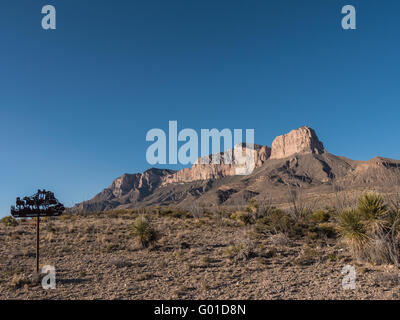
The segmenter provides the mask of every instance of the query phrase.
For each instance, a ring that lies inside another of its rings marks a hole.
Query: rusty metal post
[[[37,217],[36,234],[36,273],[39,274],[39,240],[39,231],[40,217],[40,213],[38,213]]]

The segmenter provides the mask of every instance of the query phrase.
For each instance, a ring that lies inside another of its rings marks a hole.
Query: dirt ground
[[[52,265],[56,270],[56,289],[45,290],[39,285],[31,282],[35,261],[35,221],[27,220],[14,227],[0,224],[0,299],[399,299],[400,289],[400,271],[394,267],[385,265],[375,266],[354,261],[346,249],[336,239],[292,240],[282,235],[265,235],[254,232],[254,226],[243,226],[229,219],[218,221],[208,218],[195,219],[148,215],[150,222],[162,235],[156,246],[148,249],[143,249],[131,234],[131,226],[137,215],[104,215],[88,216],[59,217],[41,223],[41,266]],[[342,268],[346,265],[352,265],[356,271],[356,289],[344,290],[342,286]]]

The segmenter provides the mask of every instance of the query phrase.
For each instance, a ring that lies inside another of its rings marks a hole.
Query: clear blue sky
[[[144,155],[149,144],[145,139],[146,131],[158,127],[167,129],[169,120],[178,120],[179,128],[254,128],[256,143],[270,145],[275,136],[304,125],[312,126],[331,153],[366,160],[377,155],[400,159],[399,143],[400,7],[400,1],[338,0],[327,1],[315,0],[268,1],[240,0],[144,0],[140,1],[116,0],[45,0],[2,0],[0,6],[0,151],[0,216],[8,214],[16,196],[32,195],[38,188],[50,189],[68,206],[91,197],[123,173],[139,172],[149,168]],[[357,8],[357,31],[344,31],[341,27],[341,7],[348,3]],[[47,4],[55,5],[57,12],[57,31],[44,31],[41,27],[41,7]]]

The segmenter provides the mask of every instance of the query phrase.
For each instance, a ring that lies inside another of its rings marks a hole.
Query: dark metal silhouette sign
[[[11,207],[11,215],[15,218],[37,217],[36,234],[36,272],[39,273],[39,229],[40,217],[58,216],[62,214],[65,209],[64,205],[59,202],[55,197],[53,192],[48,191],[44,190],[39,190],[36,194],[30,197],[25,197],[22,199],[18,197],[16,200],[16,205]]]
[[[16,218],[36,217],[38,216],[42,217],[49,216],[57,216],[61,215],[65,208],[55,197],[53,192],[48,191],[44,190],[39,190],[36,194],[30,197],[25,197],[22,199],[18,197],[16,200],[16,205],[11,207],[11,215]]]

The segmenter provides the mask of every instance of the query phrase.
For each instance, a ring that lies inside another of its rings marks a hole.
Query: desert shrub
[[[329,213],[323,210],[320,210],[313,213],[310,218],[311,221],[317,223],[321,223],[329,221],[330,215]]]
[[[359,197],[358,204],[358,209],[360,213],[364,219],[369,220],[375,219],[384,218],[388,211],[386,205],[382,196],[378,194],[374,193],[366,193]]]
[[[182,219],[183,218],[187,218],[191,217],[191,213],[185,210],[178,208],[167,208],[159,211],[159,216],[167,216],[169,217]]]
[[[251,244],[232,244],[225,249],[225,255],[231,259],[236,261],[243,260],[247,260],[252,258],[256,256],[256,255]]]
[[[357,207],[367,228],[369,233],[374,234],[383,233],[384,229],[388,227],[388,223],[389,223],[387,206],[385,205],[383,197],[381,195],[374,193],[365,193],[359,198]]]
[[[132,233],[138,240],[142,246],[143,247],[147,247],[154,244],[159,240],[160,236],[158,232],[151,226],[149,222],[144,216],[139,216],[135,221],[132,227]]]
[[[245,212],[252,213],[256,213],[259,207],[259,206],[256,200],[254,199],[250,199],[247,205],[245,210],[247,211]]]
[[[225,253],[227,256],[232,258],[233,257],[239,254],[240,252],[244,247],[243,245],[230,245],[225,249]]]
[[[379,264],[384,263],[393,263],[397,265],[400,254],[398,233],[399,229],[399,213],[389,212],[382,196],[374,193],[366,193],[359,198],[357,209],[345,210],[341,213],[339,220],[339,230],[345,243],[349,246],[356,258]]]
[[[64,215],[63,213],[60,217],[61,220],[67,221],[65,220],[70,220],[72,216],[69,214],[64,213]]]
[[[31,283],[31,281],[23,276],[23,275],[18,274],[14,274],[12,279],[10,283],[11,286],[16,289],[20,288],[26,285],[30,285]]]
[[[312,248],[307,245],[305,245],[301,251],[300,254],[294,261],[295,264],[306,266],[307,265],[313,264],[316,260],[318,256],[318,253]]]
[[[253,223],[253,219],[252,214],[251,214],[248,212],[236,211],[231,215],[231,219],[235,220],[245,225],[249,225],[249,224]]]
[[[169,208],[163,209],[160,208],[158,212],[159,215],[162,216],[167,216],[173,213],[173,210]]]
[[[286,234],[280,233],[272,235],[269,238],[270,243],[275,246],[286,246],[290,243],[290,239],[288,238]]]
[[[276,209],[272,204],[272,197],[268,195],[267,195],[257,201],[257,218],[260,218],[266,216],[272,211]]]
[[[259,233],[270,234],[278,234],[282,233],[289,237],[294,238],[305,237],[311,240],[319,238],[335,237],[337,233],[336,229],[332,223],[327,222],[330,218],[330,214],[325,211],[320,211],[313,213],[309,210],[304,209],[301,213],[300,211],[295,219],[290,212],[288,212],[278,209],[274,209],[269,211],[267,215],[257,220],[255,231]]]
[[[359,255],[364,249],[368,241],[368,237],[366,231],[365,226],[362,221],[361,215],[357,210],[353,209],[346,209],[342,211],[339,217],[339,231],[341,234],[345,243],[346,243],[355,255]]]
[[[105,247],[105,250],[108,252],[110,252],[118,250],[120,248],[118,244],[114,243],[107,243]]]
[[[317,225],[317,229],[319,234],[325,236],[329,238],[333,238],[336,237],[337,233],[337,229],[335,227],[333,223],[327,222],[323,222],[325,223],[320,223]]]
[[[117,218],[119,217],[121,213],[118,211],[107,211],[104,213],[106,217],[113,218]]]
[[[282,233],[287,234],[291,234],[293,230],[294,222],[290,215],[279,209],[276,209],[271,211],[268,215],[258,220],[257,223],[260,226],[264,227],[268,231],[274,234]]]
[[[205,212],[204,208],[196,203],[192,203],[189,208],[188,211],[193,218],[200,218],[204,217],[205,213]]]
[[[18,225],[18,221],[14,218],[11,216],[7,216],[3,218],[0,221],[2,223],[6,225],[7,226],[14,227]]]

